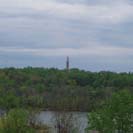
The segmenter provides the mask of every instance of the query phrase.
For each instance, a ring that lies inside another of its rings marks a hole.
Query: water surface
[[[56,122],[57,124],[57,120],[60,116],[62,119],[62,115],[64,118],[64,114],[63,112],[63,116],[61,112],[47,111],[44,111],[40,112],[40,113],[36,115],[36,119],[38,123],[39,122],[41,123],[49,126],[51,130],[51,133],[57,133],[57,128],[56,124],[57,126]],[[75,132],[80,133],[85,133],[85,131],[84,131],[87,126],[87,121],[88,123],[87,117],[87,113],[83,112],[69,112],[65,113],[65,119],[71,119],[71,115],[72,117],[72,122],[73,126],[78,130]]]

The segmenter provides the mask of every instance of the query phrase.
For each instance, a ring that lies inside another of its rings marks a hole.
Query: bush
[[[90,113],[89,118],[89,126],[88,130],[96,130],[100,132],[101,133],[113,133],[117,132],[124,133],[133,133],[133,117],[132,119],[133,111],[133,96],[130,92],[126,91],[121,91],[121,92],[114,94],[111,99],[108,100],[105,104],[102,109],[98,110],[95,112]]]
[[[0,133],[34,133],[34,129],[30,128],[28,125],[28,112],[26,110],[20,109],[12,109],[12,110],[8,112],[5,116],[0,119]]]

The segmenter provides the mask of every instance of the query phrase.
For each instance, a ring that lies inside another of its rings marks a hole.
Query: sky
[[[62,69],[65,68],[66,56],[70,56],[70,67],[82,69],[90,71],[104,71],[129,72],[133,71],[133,8],[133,4],[132,0],[0,0],[0,67],[25,67],[29,66],[38,67],[53,67]]]

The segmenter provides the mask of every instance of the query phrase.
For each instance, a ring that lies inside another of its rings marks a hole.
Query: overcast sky
[[[53,67],[64,68],[65,66],[66,56],[70,56],[70,63],[72,67],[93,71],[107,70],[120,72],[121,71],[133,71],[133,4],[132,0],[0,0],[0,67],[12,67],[10,66],[19,67],[31,66],[38,67]]]

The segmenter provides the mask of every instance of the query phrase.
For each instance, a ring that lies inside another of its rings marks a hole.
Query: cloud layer
[[[102,1],[98,4],[97,5],[95,1],[95,4],[86,4],[86,2],[78,2],[76,1],[72,3],[60,2],[58,2],[54,0],[45,1],[41,0],[36,1],[30,0],[14,0],[10,1],[8,0],[3,1],[5,2],[2,1],[0,5],[1,9],[0,10],[2,13],[1,12],[1,17],[19,17],[31,18],[35,19],[36,17],[41,19],[45,19],[45,14],[50,15],[53,17],[55,17],[65,19],[73,19],[77,20],[90,22],[97,23],[118,23],[126,21],[132,17],[133,15],[133,6],[128,0],[126,1],[121,0],[111,1],[106,2]]]
[[[22,48],[6,47],[0,47],[0,52],[10,53],[14,53],[19,54],[17,53],[27,54],[35,56],[35,55],[42,56],[67,56],[69,53],[69,56],[97,56],[106,57],[104,56],[113,57],[117,57],[115,56],[124,57],[128,57],[126,56],[132,55],[133,57],[133,48],[116,47],[112,46],[102,47],[104,46],[92,46],[90,47],[80,48],[76,49],[72,48],[57,48],[53,49],[45,48],[46,49],[42,48],[36,48],[38,49],[30,48]]]
[[[59,59],[68,55],[72,58],[78,58],[84,61],[91,60],[92,64],[95,62],[95,64],[99,65],[99,59],[103,60],[100,70],[104,69],[104,64],[110,65],[109,70],[115,70],[116,62],[118,62],[116,67],[120,67],[122,62],[124,68],[122,70],[129,71],[130,67],[123,64],[130,62],[133,56],[133,48],[132,44],[133,40],[132,36],[133,32],[133,19],[132,21],[133,13],[133,2],[130,0],[114,0],[116,1],[108,0],[96,0],[92,1],[84,0],[4,0],[0,0],[0,48],[2,64],[5,64],[5,66],[10,66],[10,63],[4,62],[5,59],[14,61],[14,67],[20,60],[16,57],[21,57],[21,59],[25,59],[25,55],[29,61],[22,60],[21,66],[32,65],[34,58],[51,58],[57,58]],[[77,65],[77,67],[84,68],[84,67],[80,62],[76,64],[76,59],[74,65],[73,61],[73,66]],[[38,66],[44,64],[39,62]],[[89,65],[89,61],[84,64]],[[54,62],[53,61],[53,66],[56,66]],[[8,58],[4,57],[8,54]],[[120,70],[116,69],[116,71],[122,71]],[[129,63],[133,66],[133,63]]]

